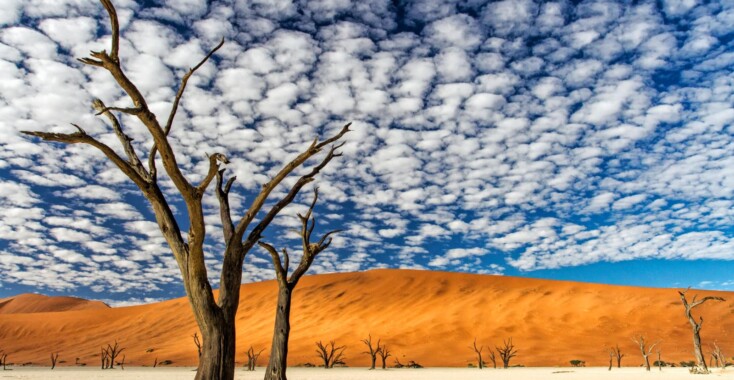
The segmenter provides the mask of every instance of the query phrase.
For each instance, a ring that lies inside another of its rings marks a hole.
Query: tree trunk
[[[691,323],[693,326],[693,336],[694,354],[697,362],[696,367],[697,371],[701,373],[709,373],[708,368],[705,361],[701,346],[700,329],[700,325],[696,324],[695,325],[695,321]]]
[[[234,318],[226,319],[219,313],[214,313],[211,318],[200,322],[199,327],[202,334],[202,350],[196,375],[194,380],[230,380],[234,379],[235,356],[236,346],[235,348],[236,335],[234,322]]]
[[[290,324],[289,320],[290,316],[292,289],[288,284],[279,282],[279,289],[273,337],[269,362],[265,374],[264,380],[286,380],[287,359]]]
[[[371,356],[371,367],[370,369],[372,370],[376,368],[376,355],[372,355],[374,356]]]
[[[645,364],[647,372],[648,371],[650,371],[650,365],[648,356],[644,356]]]

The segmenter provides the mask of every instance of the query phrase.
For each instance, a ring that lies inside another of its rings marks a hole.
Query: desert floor
[[[590,367],[586,368],[514,368],[506,370],[498,369],[445,368],[368,370],[364,368],[338,368],[326,370],[319,368],[288,368],[288,377],[292,380],[363,380],[374,379],[386,380],[390,379],[401,380],[471,380],[475,379],[512,380],[563,379],[584,379],[588,380],[603,379],[633,380],[642,379],[664,379],[668,380],[685,379],[699,379],[700,376],[692,375],[684,368],[673,368],[646,372],[641,368],[625,368],[608,371],[607,368]],[[0,370],[0,379],[124,379],[159,380],[194,379],[194,369],[189,367],[169,368],[154,368],[130,367],[123,370],[102,370],[90,368],[58,368],[52,371],[48,368],[36,367],[21,367],[6,371]],[[239,380],[258,380],[263,378],[263,367],[254,372],[249,372],[238,369],[235,378]],[[725,370],[715,369],[707,379],[734,379],[734,369]]]

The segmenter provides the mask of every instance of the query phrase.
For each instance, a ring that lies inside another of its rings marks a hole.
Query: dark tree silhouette
[[[493,365],[493,368],[496,369],[497,367],[497,363],[495,353],[494,351],[490,349],[488,352],[488,356]]]
[[[685,314],[692,328],[693,338],[694,354],[696,361],[696,365],[690,369],[692,373],[696,373],[705,374],[709,373],[702,350],[701,344],[700,331],[703,321],[703,317],[699,315],[699,322],[696,321],[692,314],[692,310],[708,301],[725,301],[725,298],[710,296],[697,300],[697,296],[695,294],[690,304],[686,298],[686,293],[691,289],[689,288],[684,291],[679,291],[680,298],[685,310]]]
[[[200,358],[202,354],[202,347],[197,333],[196,333],[192,335],[192,336],[194,343],[197,348],[198,357]]]
[[[324,345],[321,341],[315,343],[317,347],[317,354],[324,363],[324,368],[327,369],[332,368],[336,364],[343,364],[343,353],[346,347],[347,346],[336,346],[335,341],[331,340],[328,344]]]
[[[368,338],[360,340],[368,347],[368,351],[363,352],[369,355],[371,359],[371,367],[368,369],[372,370],[375,369],[377,357],[381,349],[380,339],[378,339],[377,346],[375,347],[372,346],[372,341],[371,334],[368,334]]]
[[[479,345],[481,346],[477,348],[476,339],[475,337],[473,344],[474,345],[468,348],[472,349],[474,351],[478,358],[478,366],[479,370],[484,368],[484,364],[482,356],[482,352],[484,347],[483,345]]]
[[[247,352],[248,359],[247,366],[247,370],[250,371],[255,371],[258,359],[260,355],[264,350],[265,349],[262,349],[258,352],[256,354],[254,349],[251,345]]]
[[[58,358],[59,354],[57,353],[52,353],[51,355],[50,353],[51,362],[52,366],[51,367],[52,371],[54,369],[57,363]]]
[[[507,340],[503,340],[503,347],[495,347],[501,359],[503,364],[503,368],[509,368],[509,363],[512,358],[516,356],[518,351],[516,350],[511,337]]]
[[[386,369],[387,368],[386,363],[386,359],[391,356],[391,352],[388,348],[386,344],[384,344],[380,347],[378,347],[378,355],[379,355],[381,359],[382,369]]]
[[[130,99],[131,107],[108,107],[101,100],[95,99],[92,105],[98,114],[107,118],[125,153],[123,157],[101,140],[90,135],[78,125],[75,133],[58,133],[27,131],[22,132],[48,141],[72,144],[87,144],[97,149],[138,187],[150,204],[157,223],[177,262],[190,305],[202,336],[202,355],[197,369],[196,380],[230,380],[234,378],[236,333],[235,327],[244,258],[279,212],[294,199],[303,186],[310,182],[335,156],[335,147],[331,147],[319,163],[293,183],[282,198],[270,204],[268,212],[263,210],[273,191],[296,169],[343,137],[349,130],[348,123],[336,135],[321,142],[316,139],[301,153],[283,166],[259,191],[242,217],[235,224],[229,206],[229,192],[235,177],[229,178],[224,186],[222,177],[225,169],[220,166],[230,162],[222,153],[209,154],[207,175],[198,183],[192,183],[179,166],[174,148],[168,137],[174,123],[179,104],[191,76],[210,59],[223,44],[223,40],[196,65],[183,75],[165,124],[160,122],[150,108],[143,94],[129,78],[122,66],[119,54],[120,27],[116,11],[111,0],[100,0],[110,18],[111,42],[109,50],[91,51],[91,57],[80,59],[81,63],[106,70]],[[225,247],[220,278],[218,299],[214,296],[205,263],[204,246],[207,236],[203,204],[204,194],[216,176],[217,180],[216,192],[219,200]],[[148,154],[146,168],[114,112],[127,114],[136,118],[146,129],[152,138],[153,144]],[[185,205],[185,215],[175,215],[167,197],[159,185],[158,176],[157,157]],[[183,218],[187,218],[183,224],[189,227],[188,233],[182,232],[179,222]]]
[[[332,241],[331,235],[341,230],[333,230],[326,233],[315,243],[310,242],[315,225],[314,208],[318,199],[318,189],[314,187],[314,196],[306,215],[298,214],[301,224],[300,232],[302,243],[303,253],[298,267],[288,276],[290,258],[288,252],[285,248],[282,250],[283,256],[282,262],[278,251],[271,245],[260,240],[258,244],[270,253],[276,273],[276,277],[279,288],[273,337],[269,362],[265,376],[265,380],[286,380],[288,344],[290,329],[290,322],[291,302],[293,291],[301,278],[311,266],[317,255],[329,247]]]
[[[620,350],[618,343],[616,346],[611,348],[612,352],[616,357],[617,363],[617,367],[620,368],[621,368],[621,361],[625,354],[622,354],[621,349]]]

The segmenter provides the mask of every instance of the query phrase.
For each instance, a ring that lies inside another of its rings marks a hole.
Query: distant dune
[[[313,342],[333,340],[346,347],[346,363],[351,366],[367,366],[368,360],[361,340],[371,333],[374,340],[381,338],[402,363],[414,360],[425,366],[445,366],[464,367],[476,360],[469,347],[475,337],[483,345],[499,345],[503,339],[512,337],[520,352],[511,364],[530,366],[568,366],[571,359],[584,360],[590,366],[608,365],[608,346],[619,344],[625,354],[622,366],[639,366],[643,361],[631,338],[642,333],[650,341],[661,340],[662,359],[671,362],[692,360],[691,332],[675,289],[641,288],[497,276],[410,270],[376,270],[366,272],[305,276],[294,293],[289,364],[318,363]],[[66,365],[73,364],[76,358],[90,366],[99,366],[99,347],[116,339],[126,348],[126,364],[151,366],[154,361],[172,360],[173,365],[196,365],[197,357],[192,335],[197,331],[187,300],[182,298],[148,305],[28,314],[0,314],[0,348],[9,354],[8,362],[48,365],[49,352],[59,352]],[[243,285],[238,322],[238,361],[243,362],[248,347],[269,348],[275,308],[276,284],[272,281]],[[694,310],[705,319],[702,334],[706,352],[715,339],[729,358],[734,354],[734,293],[690,290],[690,294],[723,296],[728,302],[708,303]],[[266,365],[268,353],[266,349],[258,364]],[[19,304],[14,310],[37,311],[35,306],[23,310]]]
[[[6,298],[0,299],[0,314],[37,313],[66,311],[79,310],[92,310],[107,309],[110,307],[101,301],[91,301],[80,298],[72,297],[53,297],[37,294],[28,293]]]

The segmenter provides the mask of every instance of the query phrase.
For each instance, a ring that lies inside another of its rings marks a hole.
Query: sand
[[[289,380],[461,380],[485,380],[489,378],[496,380],[541,380],[545,379],[574,380],[637,380],[658,379],[673,380],[684,379],[688,380],[700,378],[700,375],[691,375],[685,368],[669,368],[662,371],[654,370],[646,372],[641,368],[626,368],[609,371],[605,368],[513,368],[507,370],[456,368],[392,369],[370,371],[364,368],[337,368],[326,370],[318,368],[290,368],[287,373]],[[0,379],[76,380],[78,379],[163,380],[194,379],[194,368],[133,368],[123,370],[110,370],[65,368],[52,370],[48,368],[21,368],[11,371],[0,371]],[[263,378],[264,370],[260,368],[253,373],[238,369],[234,379],[240,380],[259,380]],[[705,379],[734,379],[734,368],[724,371],[716,369]]]
[[[89,310],[108,309],[109,306],[99,301],[92,301],[74,297],[62,297],[64,296],[51,297],[39,294],[22,294],[17,296],[0,299],[0,314],[34,313],[79,310]]]
[[[289,364],[318,363],[313,342],[335,340],[346,347],[346,364],[355,367],[367,366],[369,359],[360,340],[369,334],[387,344],[393,354],[388,363],[397,358],[403,363],[414,360],[427,367],[464,367],[477,361],[469,347],[476,336],[480,345],[500,345],[503,339],[512,337],[519,351],[511,363],[532,367],[568,367],[571,359],[585,360],[588,366],[607,366],[609,346],[618,344],[624,353],[623,366],[638,367],[643,360],[631,338],[643,333],[650,341],[661,340],[662,360],[675,363],[692,360],[691,332],[676,290],[603,285],[497,276],[410,270],[375,270],[366,272],[305,276],[294,293]],[[0,348],[8,354],[8,363],[50,365],[49,354],[58,351],[61,366],[74,365],[76,358],[91,367],[98,367],[100,346],[118,340],[124,348],[128,366],[151,366],[155,360],[171,360],[174,366],[195,366],[198,360],[192,337],[197,330],[187,300],[182,298],[143,306],[27,314],[0,314]],[[273,326],[276,286],[273,281],[243,285],[237,324],[238,363],[243,364],[247,347],[269,348]],[[730,301],[706,304],[695,311],[705,319],[702,331],[705,351],[716,340],[729,358],[734,352],[734,293],[690,290],[690,294],[722,296]],[[267,362],[267,349],[260,359],[261,366]]]

